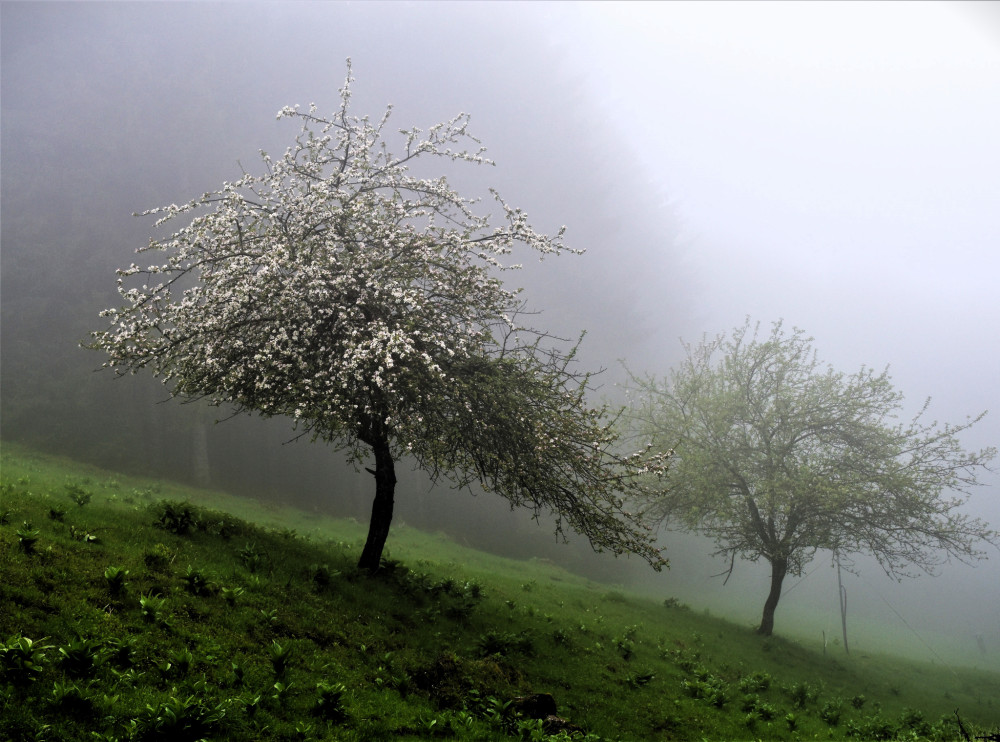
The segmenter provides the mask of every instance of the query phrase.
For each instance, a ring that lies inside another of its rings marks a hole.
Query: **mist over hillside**
[[[364,519],[371,506],[371,478],[325,446],[295,441],[287,421],[237,418],[216,424],[219,410],[169,403],[156,381],[94,372],[102,359],[78,347],[101,323],[97,312],[116,303],[114,275],[151,236],[152,220],[131,213],[187,200],[259,167],[258,149],[282,152],[296,132],[274,115],[285,104],[335,109],[349,56],[353,60],[355,111],[377,117],[390,102],[396,127],[427,127],[466,110],[496,167],[456,171],[453,183],[481,195],[493,185],[545,230],[567,225],[567,243],[586,254],[526,263],[513,277],[544,327],[571,340],[586,331],[579,359],[584,368],[605,368],[598,394],[620,400],[621,365],[661,374],[683,354],[679,341],[727,331],[749,314],[765,323],[781,317],[813,334],[824,359],[844,370],[888,365],[911,406],[933,395],[936,418],[958,422],[987,408],[998,408],[968,435],[968,447],[995,445],[1000,436],[996,328],[1000,310],[993,284],[997,273],[1000,105],[993,90],[1000,68],[997,15],[959,3],[793,6],[715,4],[387,3],[4,3],[2,11],[2,252],[0,256],[2,435],[88,460]],[[651,591],[729,610],[751,622],[763,598],[757,565],[741,565],[723,588],[710,543],[664,533],[673,571],[654,576],[635,560],[606,560],[575,541],[568,547],[500,499],[454,492],[408,472],[401,477],[396,519],[513,556],[542,556],[614,582],[640,583]],[[953,631],[962,643],[983,637],[991,659],[1000,653],[999,553],[975,568],[948,564],[941,576],[897,584],[863,561],[859,578],[846,576],[853,616],[913,632],[913,652],[928,654],[923,637]],[[838,622],[834,574],[822,554],[781,607],[813,634]],[[969,511],[1000,523],[995,473],[969,504]],[[795,606],[824,607],[801,617]]]

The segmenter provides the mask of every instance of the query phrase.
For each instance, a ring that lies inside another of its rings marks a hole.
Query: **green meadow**
[[[400,525],[391,532],[386,566],[373,578],[355,570],[366,525],[173,483],[118,474],[4,443],[0,483],[0,739],[21,740],[548,740],[922,740],[999,739],[1000,673],[872,654],[844,655],[779,636],[767,638],[671,597],[656,599],[580,577],[543,560],[509,560],[463,547],[445,536]]]

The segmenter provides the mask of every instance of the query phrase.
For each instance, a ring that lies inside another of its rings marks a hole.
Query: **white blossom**
[[[657,566],[662,560],[634,517],[623,515],[615,497],[637,486],[639,466],[649,463],[614,454],[616,438],[602,410],[587,409],[583,401],[588,375],[571,370],[572,353],[544,334],[519,324],[524,310],[519,290],[506,288],[499,275],[514,250],[546,256],[575,251],[563,244],[564,229],[551,236],[534,231],[525,213],[491,190],[491,209],[455,191],[445,178],[414,177],[409,168],[417,159],[492,165],[481,144],[468,132],[469,116],[464,113],[426,130],[404,129],[398,155],[384,136],[391,108],[376,122],[350,114],[350,71],[336,112],[328,116],[286,105],[277,116],[302,123],[294,144],[279,157],[260,152],[263,167],[194,200],[143,212],[162,224],[180,225],[168,238],[151,241],[136,252],[162,256],[144,269],[135,263],[117,272],[121,306],[101,312],[109,327],[93,335],[92,346],[108,354],[104,365],[122,374],[149,368],[172,393],[267,416],[288,415],[307,434],[345,447],[355,462],[384,448],[396,456],[406,451],[433,475],[450,476],[462,485],[477,481],[518,505],[552,512],[601,548],[638,552]]]

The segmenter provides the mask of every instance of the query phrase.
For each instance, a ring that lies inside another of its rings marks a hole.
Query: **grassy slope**
[[[444,537],[398,527],[390,537],[393,567],[373,580],[352,569],[365,533],[361,525],[162,482],[121,476],[5,444],[2,455],[0,570],[0,739],[398,739],[442,736],[489,740],[532,735],[501,709],[508,699],[531,693],[552,693],[561,716],[601,739],[960,738],[953,711],[985,730],[1000,722],[1000,675],[880,657],[825,656],[778,637],[763,639],[740,627],[677,605],[668,606],[585,580],[544,562],[505,560],[461,547]],[[163,502],[191,502],[198,521],[186,535],[153,525],[164,516]],[[37,670],[19,669],[18,659],[28,653],[21,636],[42,643]],[[116,596],[104,574],[109,566],[128,569],[126,590]],[[272,655],[292,647],[285,673],[277,675]],[[82,507],[70,498],[74,493],[93,495]],[[34,549],[26,549],[28,531],[38,531]],[[199,595],[198,575],[209,581]]]

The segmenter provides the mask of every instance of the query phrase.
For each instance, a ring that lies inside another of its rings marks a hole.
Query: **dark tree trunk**
[[[358,564],[359,569],[363,569],[373,573],[379,569],[382,554],[389,532],[393,513],[396,479],[393,460],[388,442],[385,440],[372,444],[375,461],[375,471],[368,469],[374,476],[376,484],[376,492],[372,508],[368,537]]]
[[[766,636],[772,635],[774,623],[774,614],[781,595],[782,584],[787,572],[788,564],[787,558],[775,558],[770,560],[772,570],[770,590],[764,606],[761,624],[756,633]]]

